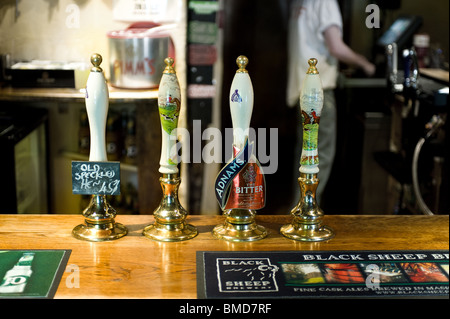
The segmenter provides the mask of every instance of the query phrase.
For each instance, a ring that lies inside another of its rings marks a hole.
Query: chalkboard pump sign
[[[86,84],[85,100],[90,132],[90,150],[89,161],[72,161],[72,194],[82,194],[91,195],[91,200],[88,206],[82,213],[85,218],[85,224],[80,224],[73,229],[72,233],[75,238],[90,241],[107,241],[121,238],[127,234],[127,228],[121,224],[115,222],[116,210],[107,202],[106,195],[120,195],[120,162],[108,162],[106,148],[106,122],[108,110],[109,96],[107,84],[101,67],[102,57],[98,54],[93,54],[91,58],[92,68]]]
[[[94,162],[72,161],[72,188],[73,194],[94,195],[120,195],[120,162]]]

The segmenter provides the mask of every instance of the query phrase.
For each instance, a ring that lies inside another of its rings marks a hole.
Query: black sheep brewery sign
[[[323,252],[299,251],[247,252],[197,252],[198,298],[310,298],[322,297],[327,298],[372,297],[436,297],[449,298],[449,255],[448,251],[343,251]]]

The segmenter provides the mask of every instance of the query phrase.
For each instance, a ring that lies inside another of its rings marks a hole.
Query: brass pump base
[[[316,174],[301,173],[298,180],[300,185],[301,195],[299,202],[295,208],[291,210],[291,215],[293,215],[293,220],[291,224],[288,224],[281,227],[280,231],[282,235],[292,240],[313,242],[329,240],[334,237],[334,232],[331,228],[322,225],[323,217],[323,212],[318,205],[315,198],[316,191],[319,181]]]
[[[115,223],[114,219],[116,212],[108,203],[105,195],[92,195],[91,201],[88,207],[83,211],[83,215],[85,218],[85,224],[81,224],[75,227],[72,231],[72,235],[77,239],[96,242],[107,241],[118,239],[126,235],[128,232],[127,228],[123,225],[119,223]]]
[[[159,206],[154,212],[155,223],[144,228],[143,235],[153,240],[165,242],[172,242],[183,241],[191,239],[198,235],[198,230],[193,226],[186,223],[187,211],[180,205],[178,197],[178,190],[181,180],[177,174],[165,174],[160,178],[160,182],[163,192],[163,197]]]
[[[144,228],[143,235],[151,239],[158,241],[168,242],[183,241],[191,239],[197,236],[198,232],[196,228],[192,225],[184,223],[174,224],[162,224],[156,221],[155,223]]]
[[[308,225],[294,220],[292,224],[284,225],[281,229],[281,234],[286,237],[293,240],[302,241],[307,241],[311,242],[322,241],[328,240],[334,237],[333,230],[326,226],[316,225],[318,224]]]
[[[224,223],[215,227],[212,232],[213,236],[219,239],[234,242],[247,242],[260,240],[268,236],[265,227],[256,224],[254,219],[255,211],[247,209],[232,209],[224,212],[226,219]]]
[[[115,223],[112,220],[112,223],[96,225],[93,224],[91,225],[86,222],[86,224],[81,224],[75,227],[72,232],[73,236],[78,239],[82,240],[99,242],[102,241],[108,241],[118,239],[126,235],[127,233],[127,228],[123,225],[119,223]]]

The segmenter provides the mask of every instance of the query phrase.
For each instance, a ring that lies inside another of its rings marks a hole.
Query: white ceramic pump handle
[[[318,136],[320,119],[323,107],[323,90],[319,73],[316,67],[317,63],[317,59],[313,58],[308,60],[309,67],[302,85],[300,96],[300,102],[303,127],[303,141],[301,158],[300,163],[300,173],[314,174],[319,172]]]
[[[244,146],[245,140],[249,133],[248,132],[253,109],[254,95],[252,83],[246,67],[248,63],[247,57],[243,56],[239,56],[236,61],[239,68],[236,73],[232,82],[229,96],[230,110],[232,119],[234,144],[238,149],[242,149]]]
[[[181,106],[181,93],[179,84],[175,70],[173,65],[175,61],[169,57],[164,60],[166,64],[166,68],[163,72],[159,87],[158,98],[158,107],[160,116],[162,135],[162,143],[159,172],[163,174],[177,174],[179,170],[177,166],[178,162],[178,155],[176,149],[177,138],[176,133]]]
[[[109,95],[107,83],[100,65],[102,61],[102,57],[98,54],[93,54],[91,57],[91,62],[93,66],[87,81],[86,88],[85,102],[86,106],[90,129],[90,161],[107,161],[107,157],[105,135],[106,124],[109,100]]]

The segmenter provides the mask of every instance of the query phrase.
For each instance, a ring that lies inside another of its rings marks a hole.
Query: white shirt
[[[342,31],[342,19],[339,6],[336,0],[297,0],[293,2],[290,19],[289,32],[289,48],[287,101],[288,105],[293,106],[298,102],[301,87],[305,75],[308,69],[308,60],[315,57],[318,61],[317,68],[319,72],[322,83],[323,89],[331,89],[335,88],[338,74],[338,62],[336,58],[332,57],[326,45],[323,33],[327,28],[333,25],[338,26]]]

